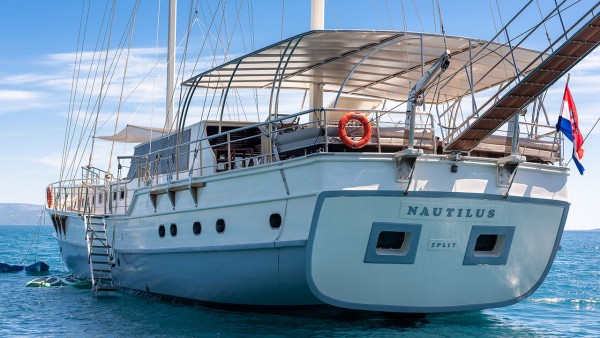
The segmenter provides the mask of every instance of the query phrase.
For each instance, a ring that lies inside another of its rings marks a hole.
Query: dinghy
[[[43,274],[48,272],[49,270],[49,265],[43,262],[37,262],[32,264],[25,266],[25,271],[29,274]]]
[[[16,272],[21,271],[25,268],[24,267],[23,265],[15,265],[9,264],[2,262],[0,262],[0,272]]]
[[[30,281],[26,284],[26,287],[44,287],[59,286],[63,285],[61,278],[53,276],[48,276],[46,277],[42,277],[34,279]]]

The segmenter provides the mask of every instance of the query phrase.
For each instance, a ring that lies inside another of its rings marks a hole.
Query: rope
[[[19,262],[19,264],[22,264],[31,252],[33,246],[35,250],[34,253],[34,262],[37,262],[37,255],[39,244],[40,229],[42,225],[45,225],[45,211],[43,206],[42,208],[35,231],[33,235],[34,239],[30,241],[30,245],[26,251],[22,256],[22,258]]]
[[[108,49],[109,43],[107,44],[107,55],[105,59],[105,67],[102,78],[101,89],[106,83],[106,91],[101,90],[96,99],[93,109],[95,111],[101,109],[113,79],[115,75],[118,62],[123,52],[123,46],[127,35],[125,31],[117,47],[117,52],[113,58],[110,65],[106,71],[106,64],[108,57]],[[74,175],[70,177],[75,177],[76,171],[74,169],[80,167],[83,161],[83,157],[91,137],[93,145],[94,141],[93,137],[95,132],[87,137],[79,161],[76,166],[77,154],[81,148],[83,140],[87,134],[88,127],[89,127],[94,115],[90,115],[80,135],[80,137],[76,152],[72,160],[67,176]],[[110,38],[112,30],[112,20],[110,26],[110,31],[107,31],[105,35],[105,42],[107,36],[110,43]],[[99,65],[101,61],[99,57],[95,76],[97,76]],[[98,113],[97,113],[94,125],[94,129],[97,129],[97,121]],[[133,14],[129,20],[128,25],[132,22]],[[93,93],[93,86],[90,95],[90,101]],[[107,80],[106,72],[110,75]],[[94,152],[90,151],[90,158]],[[109,121],[105,121],[103,125]]]
[[[78,86],[79,76],[81,68],[83,53],[83,47],[85,44],[85,40],[87,29],[87,24],[89,16],[89,10],[90,6],[88,5],[87,15],[84,22],[84,17],[85,1],[82,1],[82,5],[79,28],[77,42],[77,52],[75,57],[75,61],[72,78],[70,98],[69,109],[67,123],[65,127],[65,138],[63,142],[63,149],[60,172],[60,181],[62,181],[62,176],[64,172],[64,167],[66,163],[66,152],[68,141],[68,132],[74,111],[76,92]],[[85,26],[83,33],[83,38],[81,38],[82,33],[81,31],[85,21]]]
[[[108,36],[108,40],[105,59],[103,75],[103,81],[101,82],[100,95],[102,95],[103,88],[105,83],[106,68],[108,60],[108,55],[110,46],[110,42],[112,35],[112,29],[114,21],[114,17],[116,5],[116,0],[113,0],[113,5],[111,13],[111,21],[110,28]],[[99,115],[101,106],[99,106],[96,114],[95,121],[93,127],[93,132],[92,136],[96,133],[96,129]],[[92,141],[91,149],[89,157],[88,166],[91,166],[95,139],[92,137]]]
[[[95,61],[102,31],[108,10],[109,1],[107,2],[105,8],[101,22],[101,28],[98,33],[98,36],[96,40],[96,44],[90,65],[90,68],[88,72],[86,81],[78,110],[76,121],[74,126],[70,123],[74,114],[70,114],[65,133],[65,141],[67,145],[63,152],[63,157],[61,165],[61,177],[60,175],[61,182],[65,177],[69,177],[66,171],[67,162],[72,148],[79,119],[86,94],[91,72]],[[97,77],[95,76],[88,100],[88,104],[86,108],[86,112],[89,111],[89,106],[94,85]],[[96,76],[99,66],[99,58],[96,70]],[[84,46],[83,45],[80,52],[82,55]],[[87,26],[88,17],[86,17],[86,28]],[[80,142],[81,144],[81,137]]]
[[[123,102],[123,94],[126,80],[127,76],[128,64],[133,36],[135,28],[135,22],[137,15],[137,11],[139,7],[139,0],[136,0],[131,28],[129,43],[126,58],[124,70],[122,83],[121,87],[116,119],[114,129],[114,134],[118,133],[117,132],[118,124],[119,120],[121,107]],[[106,171],[109,176],[112,162],[112,157],[114,149],[115,141],[113,140],[111,144],[111,151],[110,151],[108,167]]]
[[[444,42],[445,50],[448,50],[446,38],[445,28],[444,27],[443,20],[441,12],[440,0],[437,0],[437,6],[440,23],[441,33],[442,33]]]
[[[586,143],[585,142],[592,132],[599,122],[600,120],[600,115],[596,121],[593,126],[584,138],[582,145]],[[572,156],[567,163],[566,165],[568,166],[570,163],[572,159]]]
[[[548,41],[551,46],[552,44],[551,39],[549,34],[548,31],[547,26],[545,21],[543,21],[543,23],[544,28],[547,40]],[[536,2],[540,16],[541,19],[543,20],[543,16],[540,5],[538,0],[536,0]],[[551,49],[552,53],[554,51],[552,47]]]
[[[281,29],[280,40],[283,40],[284,27],[285,9],[285,0],[282,0],[282,12],[281,25]]]
[[[406,13],[404,5],[404,1],[402,0],[401,3],[402,12],[403,26],[404,33],[406,34],[407,30],[407,26]],[[389,13],[389,8],[388,10],[388,15]],[[386,5],[387,7],[387,3],[386,1]]]
[[[328,10],[329,10],[337,24],[337,26],[341,28],[342,26],[342,25],[335,13],[335,12],[332,7],[327,0],[326,2],[325,0],[325,5]]]
[[[491,1],[492,0],[488,0],[489,8],[490,8],[490,12],[492,17],[494,28],[496,33],[498,33],[498,30],[496,22],[494,13],[493,8]]]
[[[415,10],[416,15],[420,25],[422,33],[424,30],[424,29],[419,13],[418,9],[414,1],[415,0],[411,0],[412,3]]]
[[[382,19],[381,18],[379,11],[376,4],[374,0],[371,0],[372,3],[374,7],[378,18],[381,25],[382,29],[385,29],[385,26]]]
[[[390,22],[391,29],[394,30],[393,22],[392,21],[391,14],[389,9],[387,0],[384,0],[384,3],[387,11],[388,17],[388,19]]]

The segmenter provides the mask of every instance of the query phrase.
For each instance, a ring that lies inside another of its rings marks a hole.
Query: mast
[[[176,14],[177,0],[170,0],[169,5],[168,39],[167,82],[166,107],[166,113],[165,128],[169,129],[173,127],[173,115],[175,84],[175,61],[176,51],[175,47],[176,41]]]
[[[324,0],[311,0],[311,30],[324,30]],[[310,83],[309,107],[310,109],[321,108],[323,107],[323,83]],[[319,117],[316,112],[311,115],[311,120],[317,120]]]

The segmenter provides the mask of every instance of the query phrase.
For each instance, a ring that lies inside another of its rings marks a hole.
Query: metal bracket
[[[188,187],[189,190],[192,196],[192,198],[194,202],[195,207],[197,207],[198,203],[198,188],[205,187],[207,183],[203,182],[191,182]]]
[[[396,161],[397,169],[397,182],[402,183],[407,183],[406,189],[404,193],[406,194],[410,185],[416,162],[418,156],[424,155],[422,149],[410,149],[410,148],[395,153],[394,157]]]
[[[525,162],[524,156],[514,155],[510,155],[505,157],[497,159],[497,185],[503,187],[507,187],[507,191],[503,197],[506,198],[508,195],[516,174],[519,164]]]

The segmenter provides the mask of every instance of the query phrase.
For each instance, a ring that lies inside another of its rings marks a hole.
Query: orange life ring
[[[47,204],[48,208],[52,208],[53,204],[53,198],[52,189],[49,185],[46,190],[46,192]]]
[[[363,147],[370,141],[372,134],[372,128],[367,118],[363,115],[355,112],[344,114],[339,121],[337,131],[338,135],[343,143],[350,148],[354,149],[358,149]],[[359,121],[362,125],[363,129],[363,136],[359,141],[355,141],[348,136],[346,132],[346,124],[351,120],[355,120]]]

